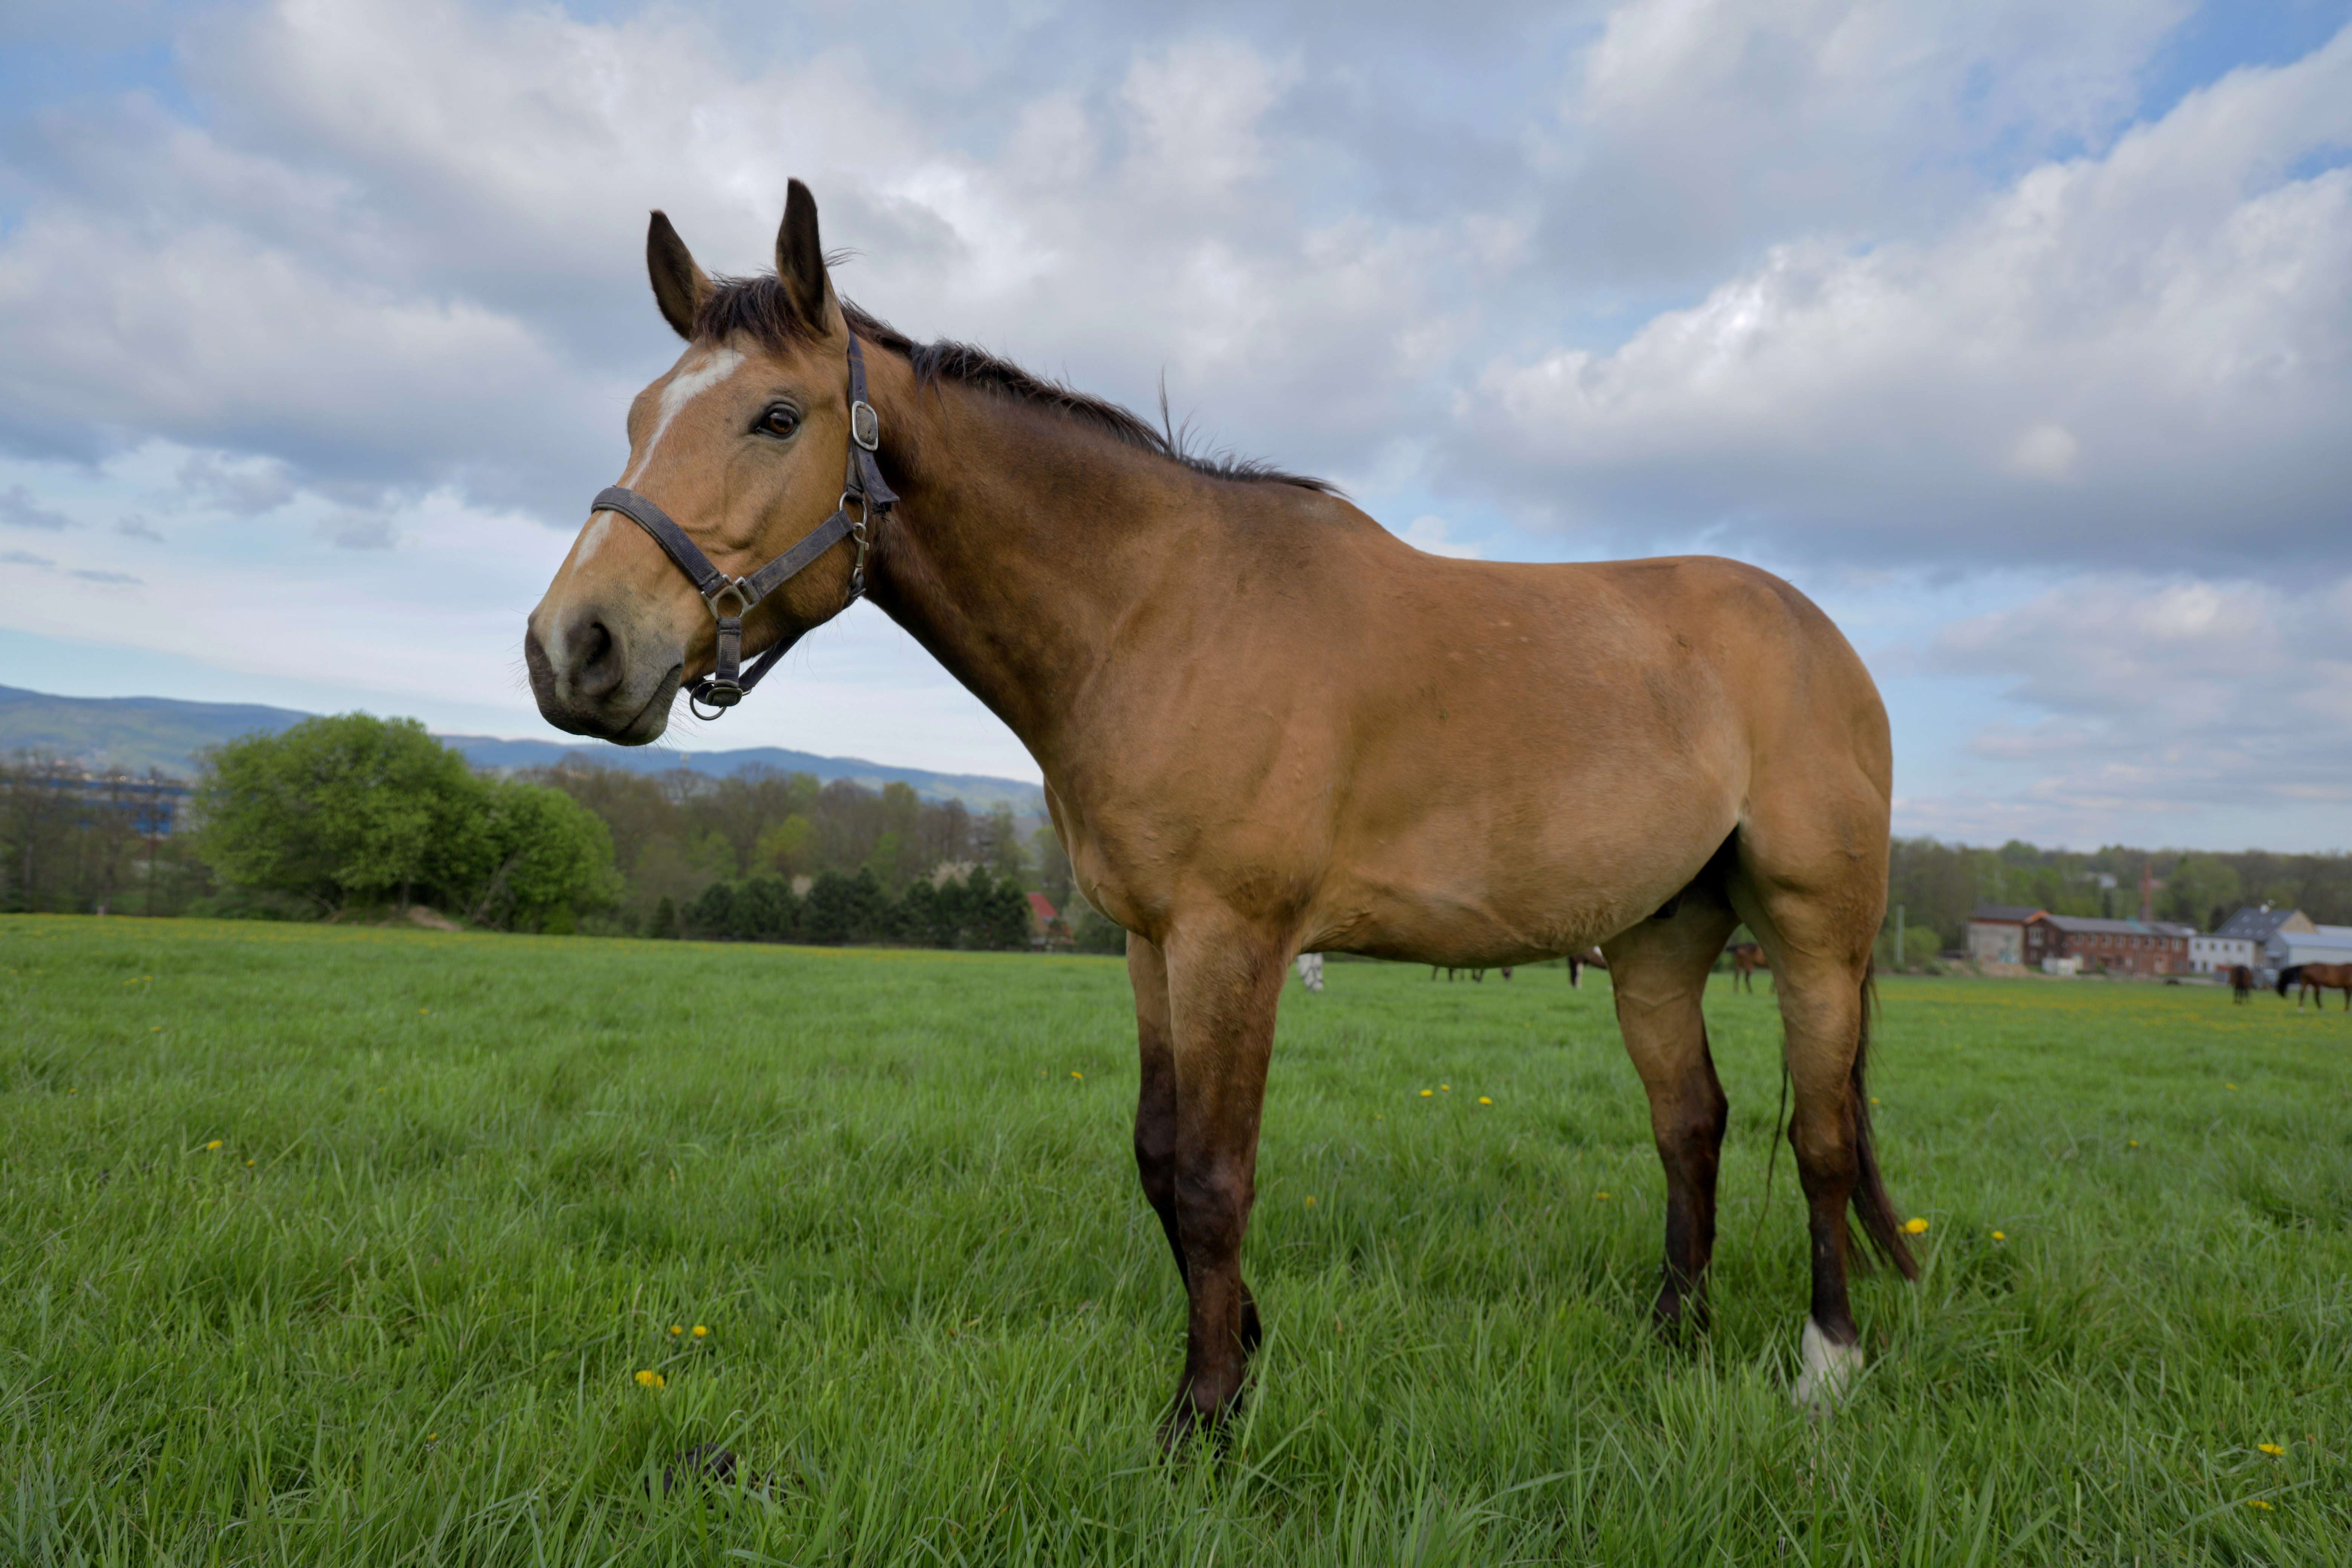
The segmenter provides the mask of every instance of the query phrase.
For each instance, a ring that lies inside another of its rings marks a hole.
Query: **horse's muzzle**
[[[682,669],[672,662],[664,676],[651,681],[633,680],[632,649],[627,629],[592,608],[566,613],[551,637],[543,637],[538,615],[527,623],[523,654],[535,700],[543,718],[560,730],[627,744],[641,744],[657,738],[665,730]]]

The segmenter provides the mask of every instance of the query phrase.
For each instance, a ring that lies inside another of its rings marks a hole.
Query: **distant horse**
[[[1754,973],[1761,971],[1770,974],[1771,966],[1762,947],[1755,942],[1745,942],[1733,944],[1726,950],[1731,957],[1734,964],[1734,989],[1741,989],[1743,981],[1747,990],[1752,993]]]
[[[1567,960],[1570,980],[1572,987],[1580,988],[1580,973],[1586,967],[1597,968],[1604,972],[1608,970],[1607,961],[1598,948],[1588,948],[1580,952],[1572,952],[1567,955]]]
[[[1603,947],[1622,1035],[1646,1091],[1665,1181],[1660,1325],[1703,1321],[1727,1105],[1706,1043],[1705,984],[1727,936],[1744,922],[1771,955],[1792,1092],[1790,1135],[1807,1205],[1811,1282],[1797,1396],[1817,1406],[1834,1399],[1865,1360],[1849,1295],[1849,1214],[1906,1276],[1917,1269],[1875,1159],[1865,1083],[1873,952],[1887,892],[1893,750],[1883,702],[1863,661],[1822,611],[1788,583],[1751,565],[1712,557],[1534,564],[1423,554],[1317,480],[1193,456],[1135,415],[957,342],[920,343],[836,298],[808,189],[791,183],[772,275],[713,279],[656,213],[646,252],[656,304],[685,352],[633,402],[622,479],[601,493],[526,628],[522,653],[541,714],[563,731],[642,746],[663,735],[681,691],[723,709],[807,633],[866,596],[1003,721],[1036,761],[1053,826],[1087,902],[1126,930],[1141,1061],[1133,1148],[1189,1299],[1186,1354],[1167,1438],[1220,1423],[1240,1400],[1263,1321],[1240,1269],[1276,1012],[1294,955],[1314,950],[1477,969]],[[1282,331],[1233,313],[1211,323],[1266,352]]]
[[[2312,995],[2315,1005],[2324,1009],[2324,989],[2340,989],[2346,993],[2346,1010],[2352,1011],[2352,963],[2305,963],[2281,970],[2277,984],[2277,994],[2284,999],[2291,984],[2296,986],[2296,1003],[2299,1009],[2306,993]]]
[[[2255,985],[2255,979],[2252,970],[2246,964],[2231,965],[2228,973],[2233,994],[2233,1004],[2242,1005],[2249,1003]]]

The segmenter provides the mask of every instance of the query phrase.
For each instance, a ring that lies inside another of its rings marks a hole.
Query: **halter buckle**
[[[856,444],[868,453],[877,453],[879,441],[879,424],[877,413],[870,404],[861,398],[851,401],[850,409],[850,436]]]
[[[758,602],[759,596],[751,590],[748,578],[739,577],[722,581],[720,584],[702,595],[715,619],[742,619]],[[731,595],[737,607],[730,612],[721,608],[720,600]]]

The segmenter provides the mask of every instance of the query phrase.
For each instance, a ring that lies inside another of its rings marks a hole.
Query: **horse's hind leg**
[[[1646,920],[1604,944],[1621,1033],[1649,1097],[1654,1137],[1665,1174],[1667,1196],[1664,1267],[1654,1317],[1662,1331],[1706,1326],[1706,1276],[1715,1238],[1717,1174],[1728,1108],[1711,1060],[1702,1011],[1706,979],[1737,918],[1719,895],[1696,887],[1684,895],[1671,918]]]
[[[1872,1144],[1864,1075],[1871,948],[1883,882],[1883,860],[1856,871],[1855,886],[1793,887],[1751,875],[1734,884],[1734,899],[1768,949],[1783,1020],[1792,1105],[1789,1133],[1808,1208],[1812,1281],[1811,1309],[1801,1339],[1802,1368],[1795,1391],[1799,1401],[1818,1411],[1835,1402],[1864,1361],[1848,1294],[1850,1208],[1874,1245],[1908,1278],[1917,1273],[1879,1175]]]

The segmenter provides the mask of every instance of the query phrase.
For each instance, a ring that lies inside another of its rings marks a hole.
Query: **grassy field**
[[[1286,999],[1246,1263],[1270,1329],[1247,1418],[1225,1462],[1161,1463],[1152,1436],[1181,1359],[1181,1295],[1127,1152],[1135,1069],[1123,968],[1113,960],[739,947],[185,922],[0,917],[0,1560],[10,1563],[2352,1563],[2352,1019],[2199,989],[2090,983],[1895,980],[1885,984],[1877,1115],[1896,1202],[1928,1221],[1922,1284],[1869,1279],[1856,1295],[1874,1366],[1839,1419],[1810,1425],[1785,1394],[1805,1297],[1801,1207],[1787,1158],[1762,1205],[1777,1087],[1771,998],[1715,992],[1709,1019],[1733,1110],[1711,1340],[1674,1350],[1649,1336],[1662,1194],[1639,1089],[1614,1037],[1605,976],[1572,992],[1559,969],[1448,985],[1411,968],[1333,964],[1326,994]],[[664,1467],[709,1441],[740,1454],[746,1486],[660,1488]]]

